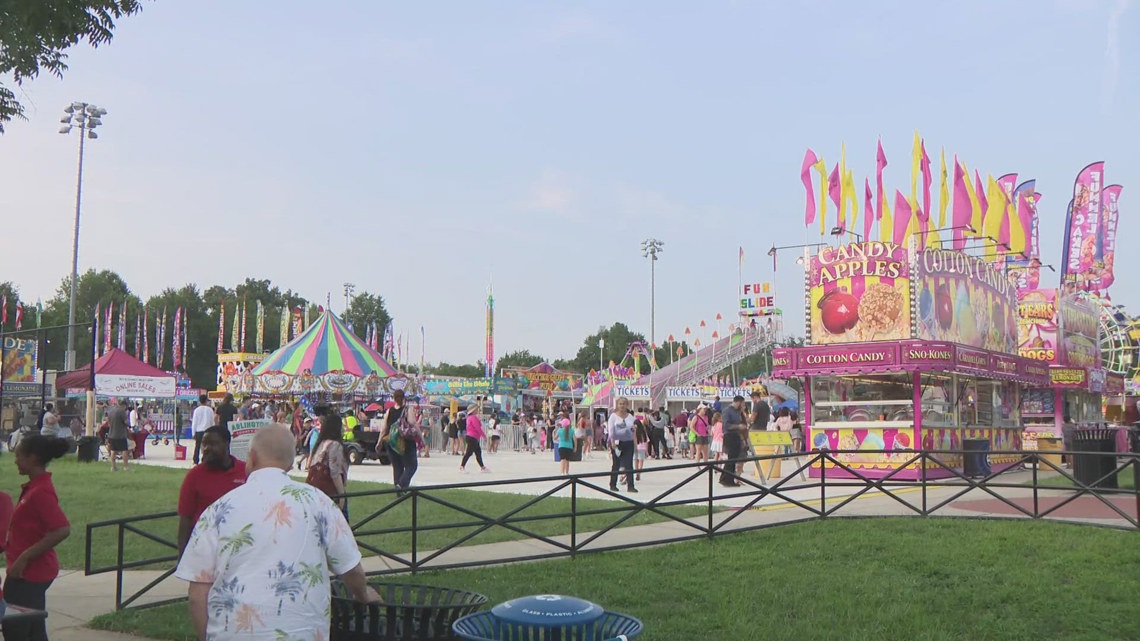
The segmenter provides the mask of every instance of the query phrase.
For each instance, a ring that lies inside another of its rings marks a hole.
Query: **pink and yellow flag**
[[[910,203],[907,199],[900,191],[896,190],[895,205],[895,217],[893,227],[892,243],[901,244],[905,241],[907,232],[910,227],[911,220],[913,216],[913,211]]]
[[[873,196],[870,184],[869,178],[865,178],[864,216],[863,219],[863,236],[868,242],[871,238],[872,225],[874,220],[872,200]]]
[[[881,220],[884,213],[883,209],[884,203],[883,172],[888,163],[880,139],[877,144],[876,163],[876,189],[877,205],[875,211],[875,216],[877,220]]]
[[[801,180],[805,189],[805,198],[806,202],[805,211],[805,226],[814,222],[816,214],[816,205],[814,193],[814,184],[811,175],[812,168],[818,160],[813,150],[807,149],[801,168]]]

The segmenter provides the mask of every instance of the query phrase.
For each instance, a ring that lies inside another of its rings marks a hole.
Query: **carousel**
[[[415,394],[415,380],[402,374],[349,329],[342,320],[326,309],[317,320],[289,343],[267,357],[254,368],[243,373],[237,382],[235,393],[248,396],[303,397],[312,402],[356,400],[385,398],[399,388],[409,394]]]

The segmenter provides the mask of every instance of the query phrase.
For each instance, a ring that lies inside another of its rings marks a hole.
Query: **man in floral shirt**
[[[345,518],[328,497],[314,487],[291,480],[285,472],[292,468],[295,441],[287,426],[273,425],[261,428],[251,442],[247,481],[212,504],[197,522],[174,575],[189,582],[189,613],[200,641],[323,641],[329,637],[330,599],[330,572],[340,576],[355,599],[362,602],[380,601],[376,592],[366,585],[360,553]]]

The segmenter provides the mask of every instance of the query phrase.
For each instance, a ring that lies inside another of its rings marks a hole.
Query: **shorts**
[[[710,440],[708,436],[700,436],[698,435],[695,442],[696,445],[708,445]]]
[[[108,441],[109,447],[112,452],[125,452],[129,450],[128,438],[109,438]]]
[[[501,436],[497,435],[492,435],[491,437],[492,441],[499,441],[501,438]]]
[[[560,459],[568,461],[572,460],[575,453],[575,449],[571,448],[560,447],[558,450]]]
[[[635,450],[634,456],[634,460],[643,461],[647,460],[648,456],[648,452],[647,447],[641,446],[643,445],[638,445]]]
[[[794,428],[789,432],[792,439],[796,439],[803,440],[804,436],[802,429]]]

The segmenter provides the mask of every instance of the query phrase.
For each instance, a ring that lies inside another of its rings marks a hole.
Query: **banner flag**
[[[1104,163],[1099,161],[1090,164],[1080,171],[1074,183],[1071,219],[1066,230],[1065,242],[1063,246],[1066,258],[1062,273],[1062,285],[1083,291],[1090,289],[1092,281],[1104,266],[1097,253],[1097,246],[1100,233],[1101,210]]]
[[[814,222],[816,214],[816,206],[814,192],[814,183],[811,174],[812,168],[818,160],[813,150],[807,149],[801,168],[801,180],[805,189],[805,226]]]

